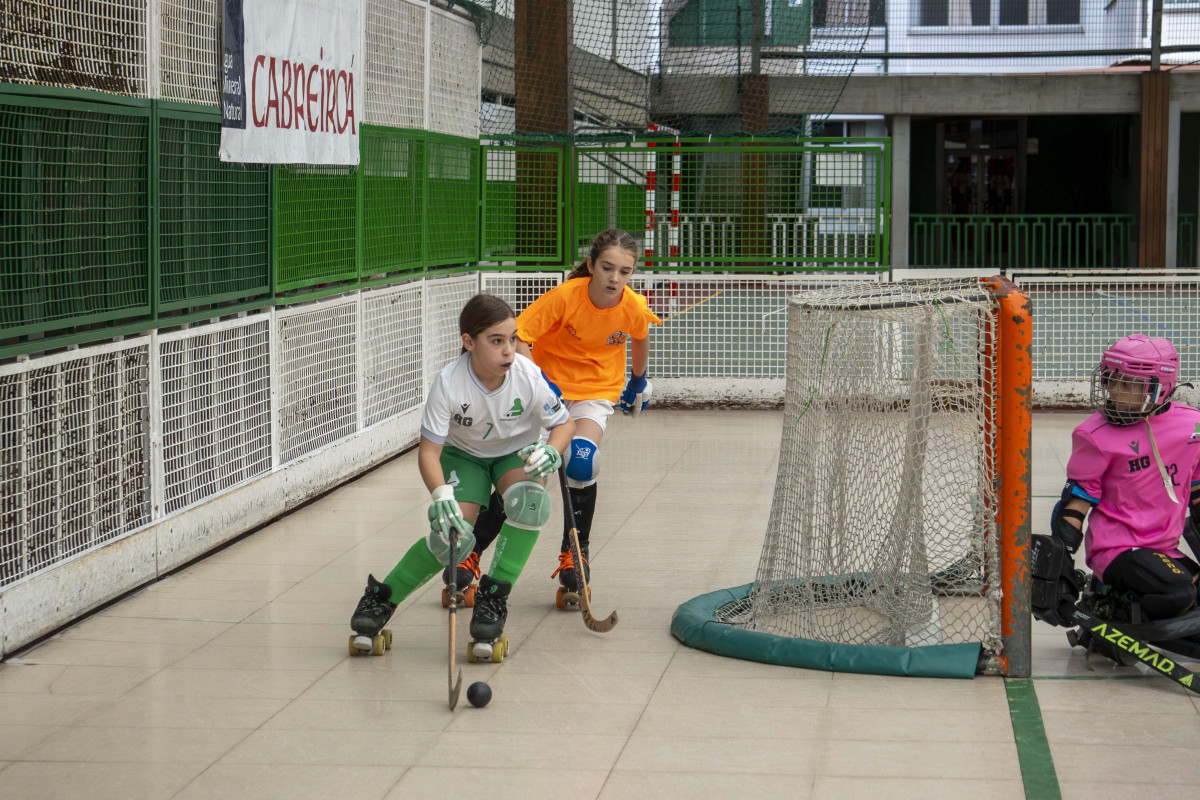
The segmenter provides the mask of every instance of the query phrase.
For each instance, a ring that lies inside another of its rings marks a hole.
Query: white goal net
[[[972,278],[845,286],[800,293],[789,301],[785,414],[773,507],[755,581],[747,597],[718,610],[717,620],[768,634],[843,644],[911,647],[979,641],[988,653],[1002,647],[997,524],[998,304],[984,284]]]

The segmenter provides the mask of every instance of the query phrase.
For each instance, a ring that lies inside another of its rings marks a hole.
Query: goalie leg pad
[[[1132,549],[1119,554],[1105,570],[1104,581],[1118,591],[1131,593],[1139,600],[1143,614],[1150,620],[1169,619],[1187,611],[1196,605],[1197,589],[1193,581],[1197,568],[1187,559],[1175,559],[1159,551],[1144,549]]]
[[[1074,569],[1073,560],[1067,552],[1066,544],[1058,537],[1034,534],[1031,538],[1031,607],[1036,617],[1054,625],[1069,625],[1064,614],[1058,612],[1064,605],[1073,606],[1079,599],[1083,578],[1082,573]]]
[[[504,497],[504,509],[510,525],[529,530],[539,530],[551,516],[551,500],[548,492],[541,484],[533,481],[518,481],[509,487]]]
[[[573,481],[580,487],[594,483],[600,471],[600,455],[598,445],[591,440],[583,437],[574,437],[568,449],[569,459],[565,468],[566,476]]]

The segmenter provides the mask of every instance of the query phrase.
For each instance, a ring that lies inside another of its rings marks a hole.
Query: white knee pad
[[[589,439],[582,437],[575,437],[571,442],[568,451],[569,458],[565,467],[565,473],[571,485],[580,488],[595,482],[600,470],[600,453],[599,446]]]
[[[551,500],[548,492],[541,484],[533,481],[518,481],[508,488],[504,496],[504,509],[509,523],[516,527],[531,530],[539,530],[547,521],[551,514]]]

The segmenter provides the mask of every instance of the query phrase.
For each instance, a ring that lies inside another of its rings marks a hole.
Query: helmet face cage
[[[1092,372],[1090,398],[1091,406],[1099,410],[1107,421],[1116,425],[1132,424],[1150,415],[1162,405],[1159,399],[1162,387],[1157,378],[1141,375],[1132,375],[1118,372],[1103,364]]]
[[[1119,340],[1103,353],[1098,367],[1093,371],[1090,396],[1091,405],[1100,411],[1111,424],[1127,425],[1150,416],[1166,404],[1178,380],[1179,357],[1176,349],[1168,339],[1150,337],[1134,333]]]

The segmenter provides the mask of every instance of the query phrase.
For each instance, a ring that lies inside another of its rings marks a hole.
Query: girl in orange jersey
[[[624,413],[637,415],[650,402],[651,386],[647,378],[650,323],[663,324],[649,309],[646,299],[628,287],[640,251],[636,240],[624,230],[610,229],[599,233],[593,240],[588,257],[575,267],[564,283],[542,295],[517,317],[518,352],[533,359],[562,398],[577,429],[566,454],[566,474],[587,577],[590,573],[588,558],[590,532],[596,503],[601,444],[608,419],[618,405]],[[567,592],[578,592],[579,583],[567,533],[564,529],[558,569],[553,573]],[[477,539],[474,565],[504,519],[495,503],[496,512],[481,517],[475,528]],[[626,344],[632,345],[632,371],[626,380]],[[467,559],[459,569],[472,571]]]
[[[628,232],[610,228],[594,237],[588,257],[571,272],[564,283],[543,295],[518,316],[518,351],[531,356],[561,394],[577,429],[567,453],[566,473],[583,559],[584,576],[591,575],[588,560],[589,539],[597,494],[597,477],[600,471],[600,449],[607,422],[617,404],[625,414],[638,414],[650,402],[651,386],[647,379],[650,323],[663,324],[649,309],[646,299],[628,287],[639,253],[637,242]],[[564,530],[559,567],[554,573],[567,592],[577,592],[579,585],[568,537]],[[632,371],[626,380],[626,342],[632,346]]]

